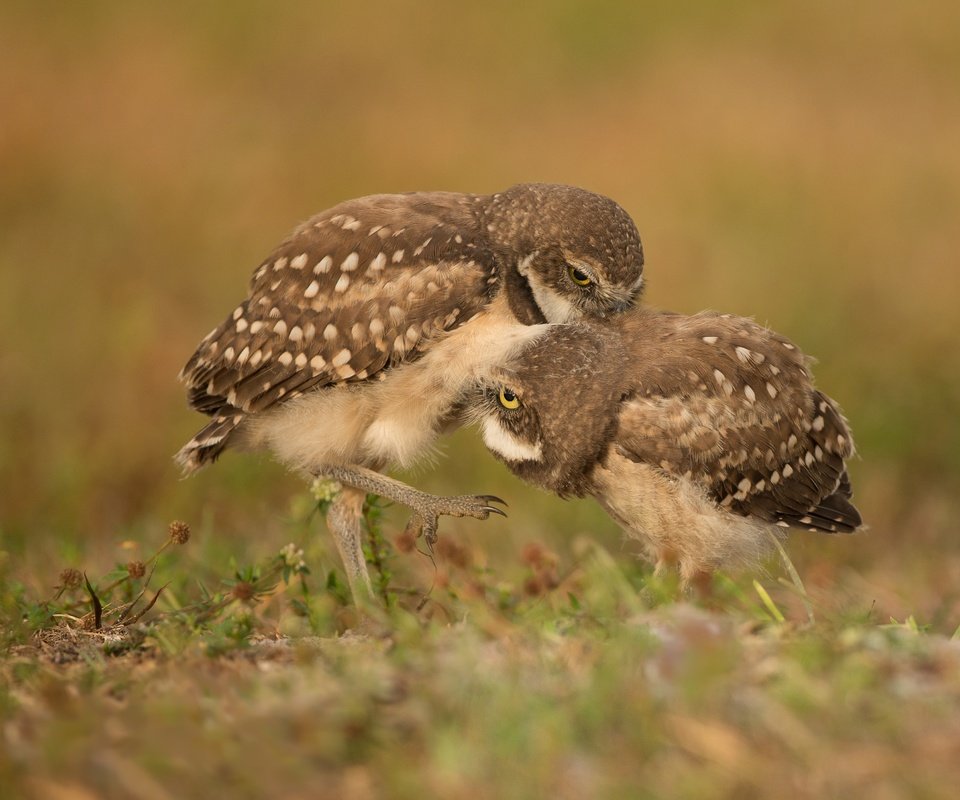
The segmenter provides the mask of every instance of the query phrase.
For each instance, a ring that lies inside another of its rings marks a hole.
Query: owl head
[[[521,184],[491,197],[485,212],[486,226],[493,245],[515,262],[511,266],[526,283],[538,308],[548,322],[564,323],[586,318],[601,318],[627,309],[639,298],[643,285],[643,252],[639,233],[627,212],[609,198],[572,186],[537,184]]]
[[[612,331],[596,324],[552,325],[523,351],[509,369],[498,370],[481,381],[472,399],[471,414],[480,427],[485,444],[492,453],[522,479],[563,496],[582,496],[585,492],[584,477],[599,459],[616,432],[618,407],[623,398],[627,383],[622,367],[625,357],[620,338]]]

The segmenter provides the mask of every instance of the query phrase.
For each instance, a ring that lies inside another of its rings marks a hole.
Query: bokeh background
[[[299,518],[303,540],[322,542],[301,482],[263,457],[227,455],[215,468],[182,482],[170,457],[203,421],[187,408],[175,375],[199,339],[234,307],[258,261],[300,220],[343,199],[374,192],[437,189],[489,192],[526,180],[579,184],[617,199],[636,219],[647,250],[648,303],[688,312],[710,307],[752,316],[786,334],[819,359],[817,382],[845,406],[861,453],[852,468],[856,497],[871,530],[849,538],[795,534],[789,549],[807,582],[826,596],[850,598],[952,630],[960,613],[960,321],[960,6],[950,0],[857,3],[673,2],[429,2],[273,3],[237,0],[222,4],[5,2],[0,9],[0,540],[22,581],[49,588],[61,566],[104,567],[124,540],[159,542],[170,519],[187,519],[217,559],[274,551]],[[589,501],[565,503],[523,486],[493,462],[469,431],[446,442],[445,454],[409,477],[433,492],[495,492],[511,502],[510,521],[445,521],[441,531],[466,541],[497,569],[528,540],[540,539],[561,553],[584,532],[620,551],[618,529]]]

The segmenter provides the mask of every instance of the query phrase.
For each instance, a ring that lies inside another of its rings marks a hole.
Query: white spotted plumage
[[[304,223],[255,271],[249,298],[231,313],[232,326],[215,329],[203,342],[181,374],[190,387],[190,403],[211,415],[228,405],[245,416],[271,407],[281,396],[289,399],[317,387],[376,375],[425,351],[431,341],[468,322],[499,292],[504,272],[519,265],[534,297],[510,303],[508,317],[523,325],[544,319],[565,322],[587,312],[554,279],[554,271],[540,262],[553,257],[549,251],[576,252],[597,271],[606,270],[604,290],[624,305],[642,283],[642,252],[632,223],[613,202],[570,187],[531,186],[489,197],[445,194],[381,195],[347,202]],[[202,434],[182,450],[179,458],[188,471],[215,457],[222,448],[205,449]],[[592,204],[598,208],[597,236],[579,238],[563,214],[580,216]],[[533,233],[541,246],[503,258],[504,244],[518,248]],[[491,226],[499,232],[501,245],[484,233]],[[218,427],[218,446],[228,439]],[[558,219],[549,218],[552,202]],[[384,248],[386,239],[401,245]]]
[[[860,514],[853,505],[845,461],[854,454],[848,427],[835,403],[813,387],[804,355],[782,337],[746,319],[709,313],[686,316],[637,308],[602,324],[556,325],[526,348],[510,365],[487,376],[470,405],[489,449],[521,477],[561,495],[593,495],[659,562],[677,561],[685,580],[725,564],[749,563],[767,548],[770,532],[792,525],[828,532],[849,532],[861,526]],[[508,389],[519,404],[508,408],[495,399]]]
[[[623,210],[609,199],[572,187],[528,184],[487,196],[438,192],[371,196],[345,202],[304,222],[254,271],[248,297],[201,343],[182,371],[191,405],[212,419],[176,456],[187,473],[215,460],[227,446],[269,449],[291,467],[314,473],[336,464],[377,471],[393,463],[408,464],[427,451],[439,432],[453,423],[458,402],[477,374],[508,357],[540,323],[610,314],[631,305],[642,284],[642,250],[636,228]],[[564,266],[567,252],[589,264],[598,282],[589,293],[569,284]],[[365,575],[354,532],[344,559],[352,564],[351,587]],[[350,510],[335,515],[344,531],[355,524],[359,507],[350,499]],[[361,482],[370,491],[394,486],[366,475]],[[518,274],[517,265],[529,255],[527,276]]]

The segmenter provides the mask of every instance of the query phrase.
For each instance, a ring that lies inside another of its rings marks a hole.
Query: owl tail
[[[184,477],[188,476],[216,460],[228,445],[230,438],[244,417],[239,411],[234,413],[220,413],[173,456],[183,472]]]

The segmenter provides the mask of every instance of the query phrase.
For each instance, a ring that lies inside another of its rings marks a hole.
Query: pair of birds
[[[521,478],[563,496],[594,496],[661,568],[675,565],[686,583],[725,565],[750,564],[766,549],[770,534],[790,525],[831,532],[855,530],[860,525],[844,463],[853,453],[852,437],[836,404],[814,388],[806,359],[790,341],[744,318],[710,312],[687,316],[636,306],[644,283],[641,239],[628,213],[608,198],[570,186],[523,184],[489,196],[437,192],[377,195],[346,201],[305,221],[255,270],[248,297],[202,341],[182,372],[190,405],[212,419],[176,456],[187,474],[215,460],[226,447],[270,450],[290,468],[339,481],[343,487],[326,516],[357,602],[371,596],[359,525],[366,493],[380,495],[411,508],[412,524],[433,540],[439,515],[486,517],[503,501],[490,495],[430,496],[381,473],[391,465],[407,466],[428,451],[439,434],[470,421],[479,424],[486,446]]]

